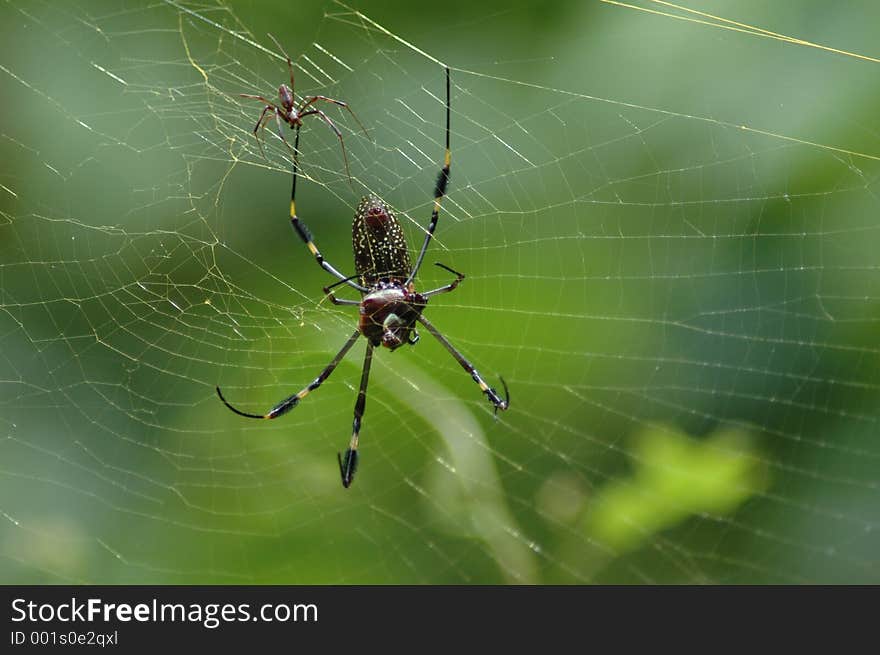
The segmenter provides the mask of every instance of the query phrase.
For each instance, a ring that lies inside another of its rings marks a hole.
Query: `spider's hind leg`
[[[509,393],[506,382],[502,379],[501,381],[504,388],[505,396],[503,400],[496,390],[487,384],[475,368],[439,331],[428,319],[421,315],[417,318],[422,324],[447,350],[465,371],[470,374],[471,378],[477,383],[483,393],[494,406],[496,414],[498,410],[507,410],[509,407]]]

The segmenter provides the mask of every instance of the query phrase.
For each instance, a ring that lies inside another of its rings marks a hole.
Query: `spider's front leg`
[[[450,91],[451,84],[449,67],[445,67],[446,77],[446,103],[445,151],[444,162],[436,182],[434,193],[434,201],[431,218],[423,243],[412,270],[404,284],[407,285],[414,280],[419,270],[438,223],[441,203],[446,194],[450,176],[451,157],[450,138],[450,124],[451,114]]]
[[[293,175],[290,205],[290,221],[294,230],[307,247],[321,267],[339,280],[360,291],[365,293],[369,290],[354,282],[352,278],[348,278],[344,275],[325,259],[315,244],[308,228],[297,216],[295,200],[298,175],[298,160],[300,131],[301,125],[297,124],[294,150],[294,156]]]

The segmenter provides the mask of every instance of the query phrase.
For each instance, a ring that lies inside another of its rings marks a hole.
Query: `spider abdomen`
[[[361,285],[372,289],[381,281],[389,283],[403,283],[409,275],[412,267],[405,237],[402,227],[387,204],[374,195],[368,195],[363,197],[357,208],[352,227],[352,243],[356,270],[360,277]]]

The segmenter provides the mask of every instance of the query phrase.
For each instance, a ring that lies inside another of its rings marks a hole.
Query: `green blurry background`
[[[0,574],[2,583],[142,583],[879,582],[880,450],[878,443],[878,182],[880,85],[873,53],[877,4],[702,2],[692,8],[837,49],[838,53],[765,36],[645,0],[635,5],[693,21],[599,2],[450,2],[420,5],[389,2],[357,5],[364,15],[331,3],[11,2],[0,8],[0,89]],[[350,222],[359,195],[371,190],[395,205],[414,245],[430,214],[432,186],[443,154],[442,60],[453,67],[453,167],[451,191],[420,285],[427,289],[447,281],[435,259],[468,274],[459,290],[433,300],[427,314],[490,380],[502,374],[511,387],[512,408],[496,419],[472,382],[427,334],[417,347],[375,357],[355,485],[340,487],[334,454],[346,447],[364,345],[358,345],[329,381],[291,414],[271,423],[245,421],[224,409],[213,392],[216,383],[242,408],[257,413],[311,381],[354,328],[354,313],[322,301],[323,275],[286,224],[291,158],[268,129],[264,159],[250,133],[261,107],[238,93],[273,94],[287,73],[265,32],[273,32],[298,62],[297,92],[346,99],[370,131],[368,140],[345,115],[329,112],[343,130],[354,182],[349,187],[334,134],[314,120],[306,124],[298,208],[328,260],[351,271]]]

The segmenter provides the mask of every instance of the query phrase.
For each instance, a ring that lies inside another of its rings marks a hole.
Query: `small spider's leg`
[[[364,293],[370,292],[367,288],[355,283],[352,279],[346,277],[328,262],[324,258],[313,242],[311,233],[307,227],[297,216],[295,203],[296,187],[298,176],[298,161],[300,129],[297,125],[294,152],[293,176],[290,206],[290,219],[292,227],[306,245],[320,266],[339,280]]]
[[[271,33],[267,33],[270,38],[275,44],[278,49],[286,58],[289,70],[290,78],[290,85],[291,93],[293,93],[295,89],[294,74],[291,58],[277,40]]]
[[[424,325],[427,330],[439,341],[479,386],[481,390],[495,407],[495,411],[508,409],[509,405],[509,394],[506,383],[501,379],[505,392],[505,397],[503,400],[494,389],[488,386],[477,371],[470,363],[437,329],[434,325],[423,316],[419,315],[417,320]]]
[[[434,204],[430,223],[426,233],[424,241],[412,271],[403,286],[409,285],[415,277],[421,265],[437,225],[441,202],[446,193],[449,180],[451,160],[450,139],[450,120],[451,116],[450,101],[450,72],[447,65],[446,69],[446,116],[444,165],[439,174],[435,185],[434,198]]]
[[[297,113],[301,114],[303,110],[316,102],[321,101],[334,104],[348,111],[368,138],[371,138],[364,125],[350,107],[348,103],[324,96],[320,95],[315,96],[309,96],[305,98],[303,103],[299,108]]]
[[[435,265],[457,276],[453,282],[447,285],[422,293],[421,295],[427,298],[436,295],[452,291],[464,280],[465,276],[463,273],[458,272],[439,262],[435,262]]]
[[[265,104],[275,109],[278,109],[274,102],[271,101],[260,95],[246,94],[239,94],[239,97],[247,98],[252,99],[259,100]]]
[[[339,140],[342,151],[346,173],[351,187],[353,187],[344,140],[342,134],[332,121],[323,111],[316,109],[311,109],[299,115],[300,120],[306,116],[315,115],[329,126],[334,132]]]
[[[264,107],[264,108],[259,119],[256,124],[253,130],[255,136],[258,132],[258,131],[262,125],[267,113],[272,108],[268,105]]]
[[[258,144],[263,159],[266,159],[266,157],[264,149],[258,133],[260,128],[264,126],[266,121],[268,121],[271,115],[267,113],[273,108],[267,105],[263,110],[260,119],[257,123],[253,131],[253,133]]]
[[[216,391],[222,402],[234,413],[244,417],[258,419],[273,419],[286,413],[298,405],[300,400],[316,389],[327,379],[354,344],[361,332],[356,331],[347,341],[338,353],[313,382],[301,390],[278,403],[264,415],[250,414],[237,409],[226,400],[218,386]]]
[[[354,411],[353,428],[350,444],[344,454],[338,453],[337,455],[342,483],[346,489],[350,486],[357,469],[358,459],[358,445],[361,422],[365,408],[367,387],[372,356],[373,346],[367,341],[366,350],[360,386]]]
[[[271,111],[275,113],[276,117],[278,112],[280,111],[276,105],[272,102],[260,95],[246,94],[239,94],[240,97],[259,100],[265,104],[263,111],[259,120],[253,131],[262,155],[264,159],[266,158],[262,143],[260,140],[258,132],[262,123],[264,125],[263,121],[266,116],[267,112]]]

